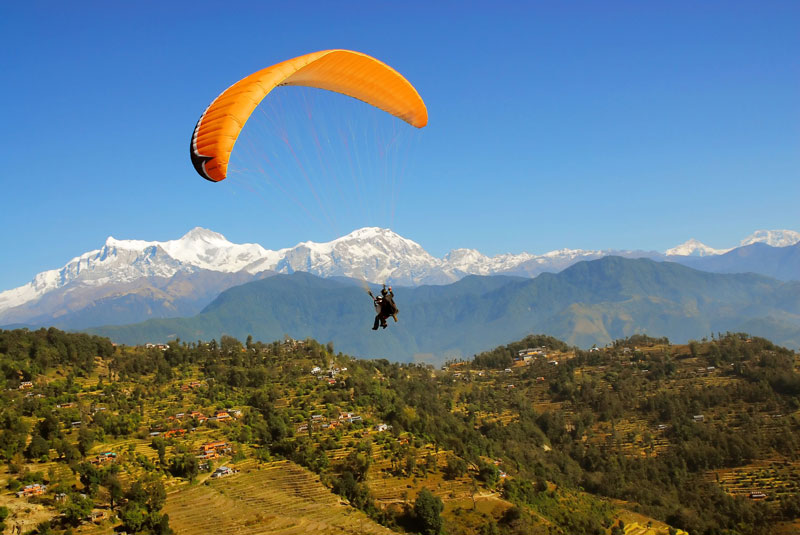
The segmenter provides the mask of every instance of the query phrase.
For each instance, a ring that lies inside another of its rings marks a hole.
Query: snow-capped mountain
[[[800,241],[800,232],[789,230],[758,230],[740,242],[741,247],[755,243],[765,243],[774,247],[785,247],[794,245]]]
[[[308,272],[321,277],[344,277],[394,285],[448,284],[469,275],[509,275],[533,277],[543,272],[558,272],[581,260],[590,260],[612,255],[674,261],[709,271],[740,272],[739,266],[747,256],[746,270],[794,280],[796,252],[787,250],[780,261],[765,257],[762,263],[782,264],[778,270],[759,267],[759,258],[766,253],[735,255],[733,250],[711,248],[694,239],[665,252],[563,249],[537,255],[528,253],[487,256],[474,249],[455,249],[442,258],[433,257],[418,244],[387,229],[366,227],[326,243],[302,242],[293,247],[270,251],[257,244],[234,244],[218,233],[197,227],[179,239],[162,242],[108,238],[102,248],[79,255],[61,268],[40,273],[28,284],[0,293],[0,325],[29,322],[47,324],[48,318],[59,318],[72,327],[88,320],[115,323],[118,316],[130,322],[132,309],[144,319],[198,311],[226,288],[276,273]],[[773,249],[775,244],[800,243],[800,232],[785,231],[758,231],[741,243],[764,242],[767,249]]]
[[[265,268],[281,273],[291,273],[297,271],[306,271],[322,277],[342,276],[362,279],[373,282],[391,281],[400,284],[418,284],[435,280],[439,282],[452,282],[458,278],[440,280],[441,261],[427,253],[420,245],[389,230],[373,227],[367,227],[355,231],[345,236],[326,243],[302,242],[294,247],[280,252],[281,258],[276,262],[266,259],[251,266],[250,270],[259,270]]]
[[[693,238],[684,243],[675,247],[669,249],[664,253],[668,256],[700,256],[721,255],[731,250],[729,249],[716,249],[708,246]]]
[[[233,244],[217,233],[197,227],[179,239],[163,242],[132,240],[118,240],[110,236],[100,249],[91,251],[74,258],[60,269],[42,272],[26,285],[0,293],[0,312],[39,298],[47,293],[71,284],[96,287],[111,284],[129,283],[138,279],[154,277],[169,278],[180,272],[193,272],[199,269],[234,273],[242,270],[255,261],[274,256],[276,261],[278,252],[268,251],[256,244]]]
[[[448,273],[457,274],[491,275],[492,274],[506,272],[514,269],[525,262],[536,258],[536,256],[528,253],[515,254],[503,254],[492,257],[487,257],[475,249],[454,249],[444,257],[443,264]]]

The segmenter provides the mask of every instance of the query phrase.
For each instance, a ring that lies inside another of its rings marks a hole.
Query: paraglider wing
[[[195,127],[191,140],[190,152],[193,165],[199,174],[210,181],[218,182],[226,178],[230,155],[241,130],[253,111],[272,89],[281,85],[307,86],[338,92],[363,101],[387,112],[418,128],[425,127],[428,119],[425,105],[415,88],[399,73],[387,65],[365,54],[347,50],[328,50],[309,54],[285,61],[254,73],[235,83],[218,96],[205,111]]]

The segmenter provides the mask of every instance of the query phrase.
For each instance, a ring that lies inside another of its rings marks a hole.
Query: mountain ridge
[[[756,274],[717,274],[700,271],[675,263],[613,257],[578,263],[557,274],[545,273],[533,279],[504,276],[467,276],[452,284],[395,288],[401,321],[377,333],[370,332],[373,310],[363,289],[351,284],[325,279],[306,273],[280,274],[226,290],[195,317],[148,321],[133,325],[89,329],[92,333],[107,336],[120,343],[164,342],[171,338],[208,339],[225,334],[243,339],[250,335],[260,339],[276,339],[285,336],[333,341],[342,351],[361,356],[411,360],[425,354],[438,361],[467,356],[536,331],[585,347],[640,333],[681,341],[708,336],[713,332],[738,331],[746,323],[759,329],[751,334],[779,333],[782,342],[800,346],[800,282],[783,282]]]
[[[60,269],[40,273],[28,284],[0,293],[0,324],[55,325],[64,328],[85,328],[96,324],[92,318],[105,318],[105,323],[122,324],[153,317],[179,316],[196,313],[221,291],[237,284],[279,273],[305,271],[328,278],[341,277],[399,285],[449,284],[471,274],[487,276],[506,275],[531,278],[545,272],[558,272],[580,261],[596,259],[611,255],[677,261],[697,269],[724,272],[752,271],[787,280],[800,278],[800,242],[790,246],[773,247],[763,242],[784,243],[800,237],[793,231],[757,231],[742,242],[755,242],[732,250],[714,249],[694,240],[666,251],[687,253],[683,255],[671,255],[650,251],[630,251],[562,249],[538,255],[527,253],[487,256],[474,249],[454,249],[442,258],[433,257],[418,244],[387,229],[368,226],[326,243],[306,241],[290,248],[268,250],[257,244],[234,244],[218,233],[197,226],[179,239],[162,242],[108,238],[101,248],[76,257]],[[178,274],[198,297],[191,303],[185,300],[176,305],[174,292],[161,293],[154,290]],[[93,311],[107,310],[105,317]]]

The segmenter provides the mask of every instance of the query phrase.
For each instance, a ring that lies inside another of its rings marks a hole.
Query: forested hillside
[[[280,275],[228,289],[195,317],[154,320],[132,325],[97,328],[90,331],[126,344],[161,343],[177,337],[187,340],[206,340],[227,334],[243,340],[248,334],[265,341],[288,336],[334,342],[341,350],[358,357],[380,357],[403,361],[419,360],[441,363],[450,358],[467,357],[534,332],[546,333],[583,348],[607,343],[639,332],[685,342],[715,332],[747,330],[793,348],[800,345],[800,282],[784,282],[754,274],[718,274],[699,271],[674,263],[616,257],[608,257],[594,261],[578,263],[557,274],[545,273],[533,279],[470,276],[450,285],[395,289],[395,299],[400,310],[399,321],[377,336],[370,331],[374,314],[369,298],[358,281],[334,281],[299,272],[291,275]]]
[[[265,343],[228,337],[207,342],[172,341],[163,346],[114,346],[106,339],[51,330],[0,332],[2,382],[0,504],[6,530],[41,533],[223,533],[458,533],[667,534],[685,530],[695,535],[793,533],[800,525],[800,379],[797,355],[764,339],[730,333],[681,345],[639,335],[584,352],[548,336],[532,336],[438,369],[425,365],[354,359],[310,339]]]

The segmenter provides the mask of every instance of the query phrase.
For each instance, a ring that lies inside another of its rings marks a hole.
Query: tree
[[[373,508],[372,497],[366,484],[358,482],[351,471],[345,470],[340,477],[333,480],[333,492],[348,499],[351,505],[362,510],[369,511]]]
[[[438,535],[442,533],[443,525],[443,519],[440,517],[444,507],[441,499],[431,493],[427,488],[423,488],[418,495],[413,508],[416,521],[416,526],[422,535]]]
[[[116,474],[110,473],[106,475],[103,485],[108,489],[111,509],[114,510],[115,506],[118,505],[124,494],[121,483]]]
[[[192,453],[186,453],[178,457],[173,457],[170,463],[170,471],[174,476],[183,477],[192,481],[195,479],[199,472],[199,464],[197,459]]]
[[[94,505],[93,501],[89,498],[73,492],[62,509],[62,513],[66,522],[74,526],[76,526],[91,513]]]
[[[416,468],[416,452],[410,448],[406,453],[406,464],[405,468],[407,476],[411,476]]]
[[[100,471],[93,465],[87,462],[85,462],[78,465],[77,470],[79,474],[81,483],[82,483],[89,494],[94,496],[102,479]]]
[[[50,447],[50,443],[40,435],[36,434],[32,438],[31,442],[26,451],[26,456],[31,459],[36,459],[45,457],[48,455]]]
[[[151,442],[151,447],[157,450],[159,461],[162,466],[166,464],[165,453],[166,455],[166,442],[163,438],[159,437],[154,437]]]
[[[344,463],[344,469],[350,471],[358,482],[365,481],[372,461],[372,457],[365,453],[354,450],[349,454]]]
[[[452,455],[448,455],[445,470],[445,476],[449,479],[455,479],[463,476],[467,470],[467,465],[465,461],[459,457]]]
[[[170,535],[172,531],[169,526],[168,516],[160,514],[166,499],[166,493],[161,481],[153,477],[146,477],[135,482],[125,495],[128,501],[120,512],[120,518],[126,531],[133,533],[146,532],[159,535]]]
[[[46,440],[52,440],[60,435],[60,424],[54,413],[49,413],[44,419],[37,424],[36,429],[39,435],[41,435]]]

